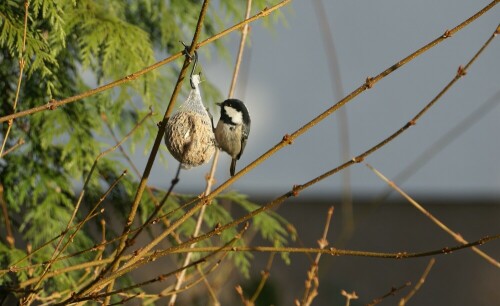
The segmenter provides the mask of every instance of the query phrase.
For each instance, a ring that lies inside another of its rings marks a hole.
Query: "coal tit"
[[[220,119],[215,129],[215,137],[219,148],[229,154],[232,158],[230,169],[231,176],[234,176],[236,164],[236,161],[239,160],[243,152],[249,135],[251,120],[247,109],[243,102],[237,99],[228,99],[221,103],[216,104],[221,107],[221,114]]]

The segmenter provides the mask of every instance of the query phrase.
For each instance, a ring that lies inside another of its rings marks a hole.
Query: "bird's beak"
[[[220,103],[214,103],[218,106],[221,107],[222,106],[222,102]]]

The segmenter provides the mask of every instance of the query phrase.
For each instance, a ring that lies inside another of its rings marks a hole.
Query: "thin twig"
[[[106,241],[106,221],[105,219],[101,219],[100,223],[101,225],[101,244],[105,243]],[[94,257],[94,261],[99,260],[100,260],[104,257],[101,255],[103,255],[105,248],[103,247],[101,248],[99,248],[97,253]],[[100,270],[100,266],[96,266],[94,270],[94,276],[96,276],[98,275]]]
[[[17,142],[8,149],[3,152],[0,156],[0,158],[2,158],[8,154],[14,151],[20,147],[21,146],[25,144],[25,140],[21,138],[17,141]]]
[[[427,277],[435,262],[435,258],[431,258],[424,272],[418,282],[415,286],[406,296],[401,299],[398,305],[398,306],[402,306],[406,305],[406,304],[421,287],[424,283]]]
[[[220,306],[221,304],[218,299],[216,293],[212,287],[212,286],[206,277],[206,275],[202,270],[200,266],[197,266],[197,268],[198,272],[203,280],[204,284],[207,289],[209,293],[209,295],[212,299],[212,302],[214,306]]]
[[[241,35],[240,39],[239,50],[237,54],[236,60],[234,68],[233,75],[229,89],[228,98],[232,98],[233,97],[237,82],[239,76],[239,72],[242,61],[246,41],[249,30],[249,25],[248,23],[243,26],[241,31]],[[249,19],[251,11],[252,4],[252,0],[247,0],[247,4],[246,8],[245,19]]]
[[[250,299],[251,304],[255,304],[256,301],[262,290],[270,275],[270,271],[273,263],[274,258],[276,254],[277,253],[273,252],[270,255],[264,271],[261,272],[262,277],[254,293]]]
[[[136,293],[138,294],[134,294],[124,298],[118,302],[116,302],[108,305],[110,306],[119,305],[123,305],[124,303],[129,301],[140,296],[140,293]]]
[[[119,145],[118,148],[121,153],[127,161],[138,178],[140,179],[141,176],[139,171],[135,164],[125,150],[122,145]],[[106,115],[102,114],[104,115],[101,115],[102,119],[107,127],[109,132],[116,144],[118,144],[119,140],[111,125],[108,120]]]
[[[373,306],[380,303],[381,302],[386,298],[390,296],[393,296],[398,292],[407,287],[411,285],[411,282],[408,282],[398,287],[393,287],[389,292],[378,298],[376,298],[371,302],[365,305],[368,306]]]
[[[468,243],[463,237],[452,230],[442,222],[438,219],[422,206],[406,193],[393,182],[386,177],[379,171],[369,164],[365,165],[370,169],[380,178],[395,190],[399,193],[411,204],[427,217],[440,228],[454,238],[457,242],[465,244]],[[476,253],[498,268],[500,268],[500,263],[490,256],[476,247],[470,248]]]

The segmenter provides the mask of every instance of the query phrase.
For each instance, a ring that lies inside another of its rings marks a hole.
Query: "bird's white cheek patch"
[[[237,125],[242,124],[243,120],[242,119],[242,113],[233,108],[229,106],[224,106],[225,111],[227,115],[231,118],[232,122]]]

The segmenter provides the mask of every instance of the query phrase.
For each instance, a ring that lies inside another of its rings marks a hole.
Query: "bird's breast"
[[[241,149],[241,141],[242,125],[234,125],[224,124],[223,122],[219,121],[216,128],[215,133],[215,137],[217,141],[218,146],[224,151],[230,155],[234,158],[240,153]]]

